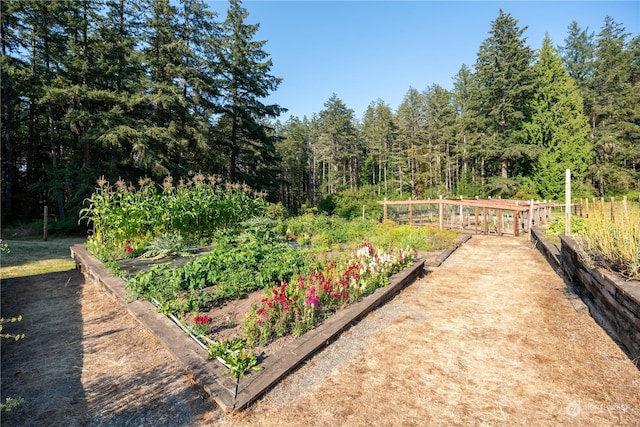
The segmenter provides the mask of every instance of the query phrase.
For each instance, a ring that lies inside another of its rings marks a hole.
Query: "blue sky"
[[[500,9],[518,19],[520,27],[528,27],[524,34],[530,47],[538,50],[547,31],[555,45],[563,45],[570,23],[575,20],[581,27],[599,33],[607,14],[634,36],[640,33],[640,2],[634,1],[535,1],[255,1],[242,2],[249,13],[247,23],[261,23],[256,40],[267,40],[265,48],[273,60],[273,75],[283,78],[283,82],[268,100],[290,110],[279,119],[285,122],[290,116],[309,117],[324,109],[324,104],[334,93],[361,119],[366,108],[371,102],[381,99],[395,111],[411,86],[422,91],[434,83],[450,89],[455,75],[463,64],[473,66],[480,44],[489,36],[488,32]],[[211,1],[211,8],[217,11],[221,20],[226,16],[226,2]]]

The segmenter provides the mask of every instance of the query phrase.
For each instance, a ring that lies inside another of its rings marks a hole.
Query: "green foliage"
[[[547,227],[546,232],[551,235],[564,235],[565,229],[566,220],[564,216],[556,216],[548,223]],[[586,220],[582,218],[573,216],[571,219],[571,234],[583,234],[587,227]]]
[[[158,310],[167,314],[195,312],[221,304],[230,299],[240,298],[248,293],[291,278],[295,274],[312,269],[315,265],[312,258],[304,252],[297,251],[267,227],[267,223],[254,222],[243,223],[249,228],[237,235],[224,229],[216,234],[209,253],[189,261],[181,267],[172,267],[168,264],[153,265],[149,270],[140,272],[127,281],[127,288],[132,296],[140,297],[158,304]]]
[[[8,318],[0,317],[0,338],[8,339],[12,339],[16,341],[25,338],[25,334],[2,333],[3,325],[7,323],[14,323],[22,321],[22,316],[20,315],[16,317]],[[7,397],[3,403],[0,403],[0,412],[4,411],[8,412],[10,411],[24,402],[24,398],[17,398]],[[4,248],[2,251],[5,252]]]
[[[318,206],[319,211],[330,215],[334,215],[347,220],[362,218],[363,217],[368,220],[378,221],[382,219],[383,213],[383,207],[377,203],[378,199],[375,192],[375,188],[371,186],[364,186],[357,190],[347,190],[326,196],[319,201]]]
[[[290,239],[297,240],[299,244],[317,246],[328,246],[339,244],[348,243],[361,240],[371,234],[375,223],[373,221],[359,218],[350,221],[337,216],[307,214],[292,218],[280,223],[277,229],[281,234],[285,235]]]
[[[388,221],[375,226],[371,234],[367,238],[374,246],[386,250],[390,250],[394,248],[410,247],[416,249],[427,251],[432,251],[446,248],[452,245],[457,240],[457,232],[453,230],[442,230],[438,228],[424,227],[415,227],[408,225],[397,225],[390,221]]]
[[[4,411],[9,412],[13,409],[25,402],[24,401],[24,398],[17,398],[7,397],[4,403],[0,403],[0,412]]]
[[[163,236],[180,236],[183,241],[179,243],[184,246],[198,243],[212,236],[218,229],[226,227],[237,227],[240,221],[263,214],[268,203],[259,195],[253,194],[248,187],[237,185],[222,185],[216,177],[206,178],[200,174],[196,174],[190,182],[181,180],[174,186],[172,177],[165,178],[161,190],[148,178],[140,180],[138,190],[120,180],[112,187],[103,178],[98,182],[99,187],[87,202],[88,206],[81,212],[82,218],[88,221],[93,229],[93,234],[87,239],[87,247],[102,260],[118,259],[132,253],[139,254],[153,241]]]
[[[208,346],[209,352],[209,359],[214,359],[218,358],[222,360],[227,367],[230,374],[237,379],[244,375],[250,370],[256,371],[263,369],[258,363],[258,358],[252,351],[246,350],[246,343],[244,339],[238,338],[230,340],[226,339],[222,341],[213,343]]]
[[[16,317],[6,318],[0,316],[0,338],[8,339],[12,339],[16,341],[20,340],[25,338],[25,334],[2,333],[4,327],[3,325],[7,323],[14,323],[22,321],[22,316],[20,315]]]
[[[530,101],[531,118],[524,125],[524,130],[530,140],[541,149],[535,160],[532,180],[537,189],[537,193],[544,199],[561,200],[565,190],[565,169],[571,169],[573,187],[577,188],[584,185],[592,158],[592,147],[589,138],[590,128],[586,117],[583,113],[583,101],[576,86],[562,65],[561,60],[555,50],[549,37],[544,39],[538,62],[534,66],[536,91]]]
[[[161,258],[173,255],[185,255],[194,250],[186,246],[183,238],[177,234],[166,233],[156,238],[148,245],[144,249],[145,252],[141,255],[144,258]]]

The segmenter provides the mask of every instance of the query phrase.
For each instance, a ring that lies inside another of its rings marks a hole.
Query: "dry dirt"
[[[582,426],[637,425],[640,418],[640,372],[585,311],[576,311],[565,295],[565,284],[525,238],[474,236],[441,266],[400,293],[395,299],[366,317],[241,414],[226,415],[193,383],[158,341],[101,290],[74,271],[2,280],[2,316],[22,313],[25,321],[9,326],[28,335],[23,341],[2,343],[2,396],[25,397],[25,403],[2,416],[2,426],[80,425],[231,426],[339,425],[344,426],[393,425],[578,425]]]

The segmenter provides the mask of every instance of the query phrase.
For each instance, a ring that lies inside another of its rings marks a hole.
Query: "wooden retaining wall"
[[[640,281],[624,280],[617,275],[601,268],[591,268],[584,263],[579,253],[578,246],[573,238],[566,236],[561,236],[560,264],[564,273],[573,283],[574,287],[587,305],[592,316],[609,334],[620,346],[634,362],[640,368]]]

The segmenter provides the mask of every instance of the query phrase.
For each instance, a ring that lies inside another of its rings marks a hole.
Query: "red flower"
[[[194,323],[197,324],[209,324],[212,319],[207,316],[208,315],[203,315],[201,316],[195,316],[194,319]]]
[[[131,247],[129,243],[128,242],[124,249],[125,254],[126,253],[129,253],[133,251],[133,248]]]

